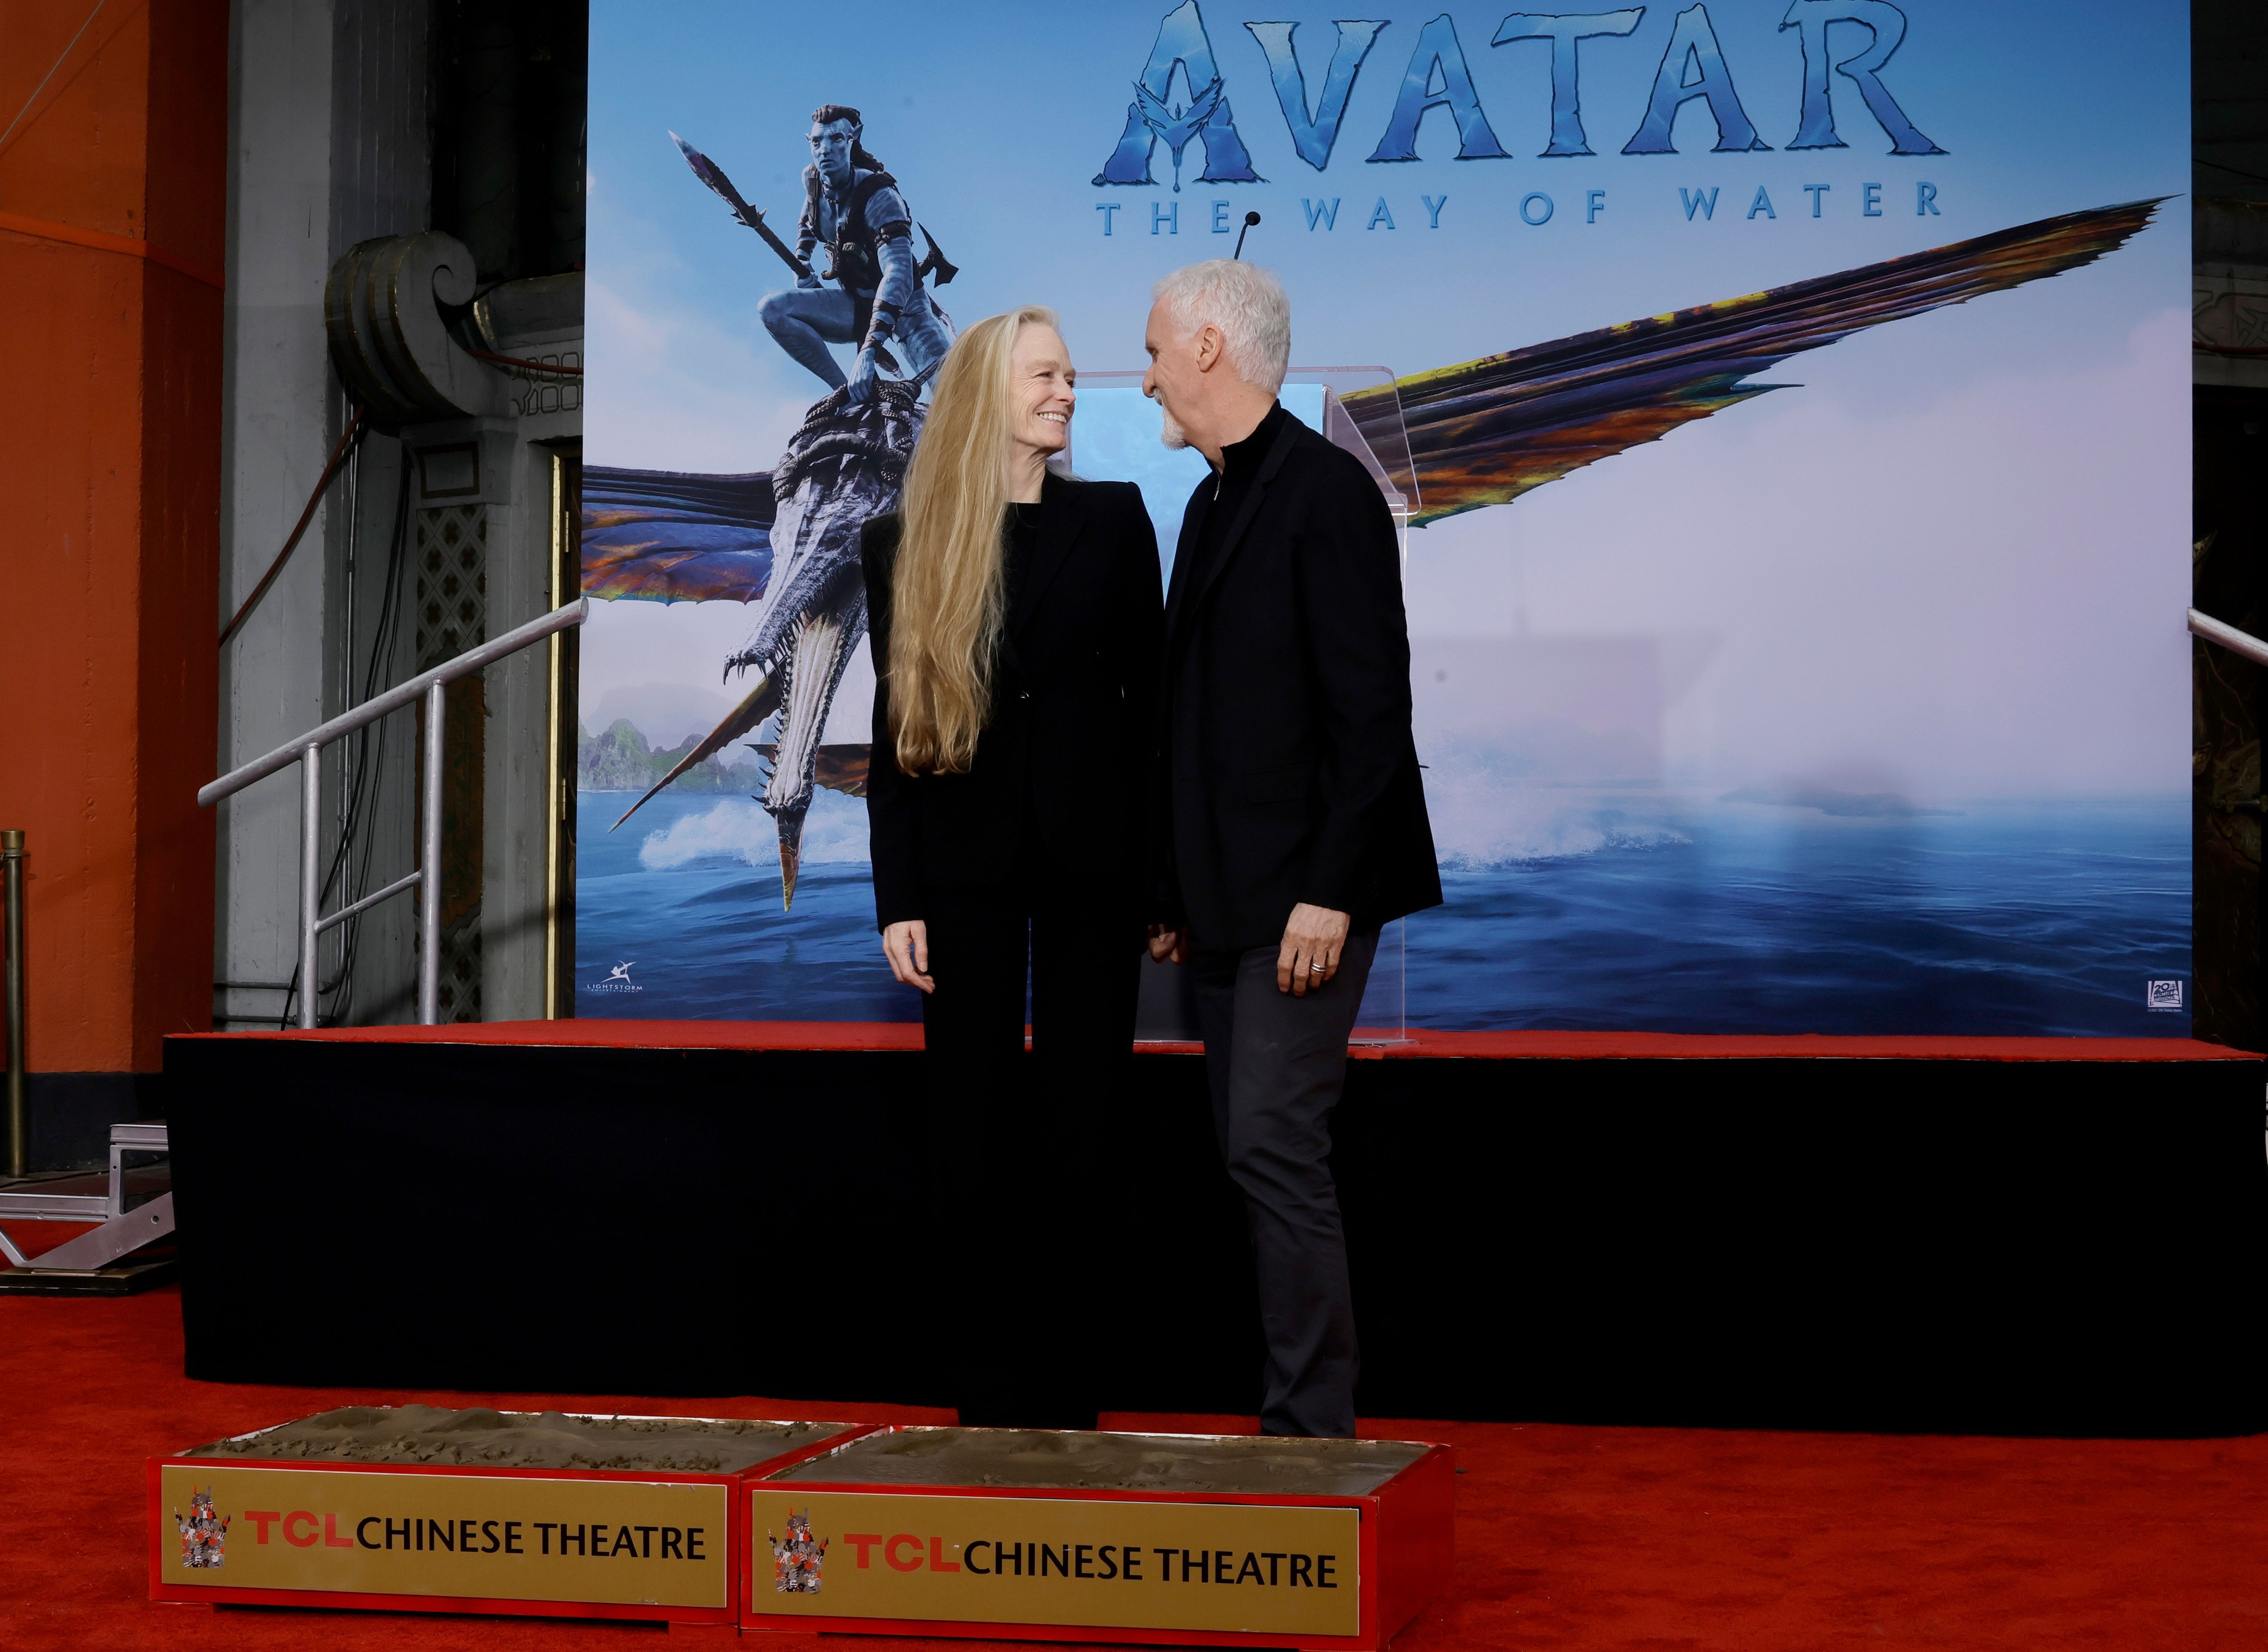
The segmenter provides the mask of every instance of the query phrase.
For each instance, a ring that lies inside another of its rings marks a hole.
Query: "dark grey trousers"
[[[1359,1356],[1340,1208],[1329,1165],[1329,1119],[1344,1088],[1348,1040],[1378,942],[1374,933],[1349,937],[1332,981],[1301,998],[1278,991],[1278,947],[1196,955],[1192,961],[1218,1140],[1227,1173],[1245,1195],[1267,1351],[1263,1377],[1263,1433],[1279,1435],[1352,1437]]]

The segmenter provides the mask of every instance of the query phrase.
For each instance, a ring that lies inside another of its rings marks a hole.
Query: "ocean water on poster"
[[[2186,799],[1966,805],[1958,812],[1882,817],[1605,791],[1553,795],[1550,832],[1451,857],[1442,871],[1447,904],[1406,925],[1406,999],[1412,1027],[1773,1033],[2165,1036],[2187,1035],[2188,1014],[2147,1009],[2145,983],[2189,977],[2189,832]],[[751,800],[662,794],[618,832],[607,830],[630,796],[586,793],[580,798],[577,1014],[596,1017],[916,1021],[917,995],[892,981],[878,954],[861,803],[822,792],[810,818],[796,905],[782,912],[773,823]],[[1392,981],[1379,980],[1364,1011],[1366,1023],[1394,1018]]]

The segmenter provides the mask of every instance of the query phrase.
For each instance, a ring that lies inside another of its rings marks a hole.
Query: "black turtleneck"
[[[1222,449],[1222,465],[1215,476],[1198,543],[1199,568],[1211,565],[1284,422],[1291,417],[1278,402],[1248,437]]]

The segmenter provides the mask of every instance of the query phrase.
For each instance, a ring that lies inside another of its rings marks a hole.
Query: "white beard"
[[[1189,445],[1183,429],[1169,413],[1164,411],[1161,406],[1162,428],[1161,432],[1161,443],[1167,450],[1182,450]]]

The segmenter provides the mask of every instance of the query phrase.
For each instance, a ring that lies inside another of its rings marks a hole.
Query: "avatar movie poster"
[[[1081,376],[1071,468],[1142,484],[1167,559],[1202,458],[1166,450],[1138,380],[1152,283],[1233,247],[1281,277],[1294,306],[1289,409],[1371,458],[1403,513],[1416,734],[1447,900],[1389,930],[1361,1021],[1382,1028],[2088,1036],[2184,1036],[2190,954],[2187,37],[2184,8],[2071,0],[1709,0],[1566,14],[1385,4],[1363,17],[1274,0],[806,4],[600,0],[593,6],[584,588],[594,600],[581,645],[576,1014],[874,1022],[919,1019],[918,994],[892,982],[876,938],[863,799],[873,680],[856,550],[859,524],[894,505],[937,362],[959,327],[1025,301],[1055,306]],[[853,353],[879,304],[895,325],[872,372]]]

